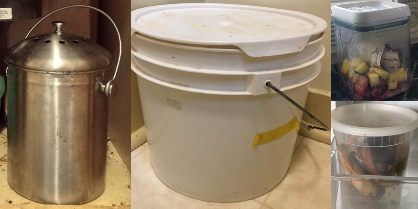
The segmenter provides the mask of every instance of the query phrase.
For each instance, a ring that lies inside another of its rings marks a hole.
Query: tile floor
[[[235,203],[218,203],[206,202],[190,198],[182,195],[170,189],[161,182],[152,170],[147,142],[131,153],[132,171],[132,209],[139,209],[145,208],[150,209],[218,209],[289,209],[324,209],[331,208],[330,203],[331,203],[330,190],[331,186],[330,177],[330,145],[299,136],[296,144],[292,162],[287,175],[280,185],[268,193],[258,198],[247,201]]]
[[[0,161],[0,208],[3,209],[80,209],[78,208],[87,209],[126,209],[130,208],[131,200],[130,178],[131,176],[129,171],[121,160],[119,155],[111,143],[108,143],[109,147],[108,152],[107,165],[106,188],[104,193],[97,199],[84,205],[76,206],[45,205],[33,202],[26,199],[14,192],[7,183],[7,161]],[[0,157],[3,157],[7,152],[7,130],[1,126],[0,139]],[[13,201],[10,205],[9,201]]]

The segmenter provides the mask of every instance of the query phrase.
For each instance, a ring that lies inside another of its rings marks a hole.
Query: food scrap
[[[372,54],[370,60],[364,60],[357,57],[350,59],[345,58],[340,69],[340,77],[342,88],[346,93],[358,100],[382,100],[408,90],[410,87],[410,83],[408,82],[409,70],[401,67],[402,65],[402,56],[400,52],[394,50],[387,44],[381,44]]]
[[[410,143],[409,141],[395,145],[384,143],[380,146],[368,146],[374,142],[374,137],[364,137],[364,142],[362,142],[363,138],[359,139],[355,136],[349,138],[345,141],[337,139],[337,148],[339,156],[340,166],[340,172],[344,174],[374,175],[397,176],[404,176],[408,157]],[[351,184],[344,184],[342,189],[352,197],[356,197],[356,201],[352,203],[352,208],[361,209],[370,209],[379,208],[381,203],[377,206],[371,203],[373,202],[378,203],[382,200],[392,199],[396,202],[399,195],[397,191],[400,187],[392,182],[381,180],[383,181],[352,180]],[[396,139],[403,136],[397,135],[395,136],[382,136],[383,142],[389,142],[390,137]]]
[[[0,162],[7,162],[7,154],[6,154],[2,157],[0,157]]]

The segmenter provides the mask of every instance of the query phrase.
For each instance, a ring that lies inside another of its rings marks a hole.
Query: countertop
[[[0,208],[3,209],[76,209],[80,208],[85,209],[125,209],[130,208],[131,202],[130,173],[129,171],[123,163],[119,155],[110,141],[108,144],[108,152],[106,174],[106,188],[104,192],[100,197],[93,201],[83,205],[45,205],[34,202],[24,198],[13,191],[7,183],[7,161],[2,160],[0,163]],[[0,137],[0,157],[4,157],[7,152],[7,132],[6,128],[1,128]],[[13,203],[9,203],[10,200]]]
[[[184,196],[170,189],[159,180],[152,169],[150,160],[149,151],[147,143],[134,150],[131,155],[132,169],[132,208],[157,208],[184,209],[268,209],[279,209],[283,208],[290,209],[324,209],[331,208],[331,200],[330,191],[331,187],[330,174],[330,161],[329,157],[331,149],[330,145],[307,138],[302,136],[298,136],[291,164],[287,174],[283,181],[273,190],[262,196],[251,200],[235,203],[217,203],[201,201]]]

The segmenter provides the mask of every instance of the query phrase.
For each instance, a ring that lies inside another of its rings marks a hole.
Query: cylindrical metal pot
[[[37,18],[42,16],[42,0],[1,0],[0,3],[0,21],[6,21],[24,19],[32,19]]]
[[[114,97],[116,93],[114,78],[107,82],[108,73],[112,66],[112,57],[108,51],[99,45],[81,37],[66,34],[62,32],[63,22],[53,22],[57,29],[54,33],[33,36],[22,41],[11,48],[6,55],[8,86],[7,85],[8,103],[8,181],[12,189],[24,197],[37,202],[51,204],[80,204],[88,202],[100,196],[105,188],[105,175],[107,143],[108,97]],[[51,13],[76,6],[69,6],[57,10]],[[75,5],[93,9],[98,10],[88,6]],[[41,21],[50,15],[46,15]]]

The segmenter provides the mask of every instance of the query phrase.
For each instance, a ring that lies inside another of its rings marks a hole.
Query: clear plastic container
[[[418,200],[417,196],[418,192],[418,159],[418,145],[418,141],[413,138],[410,142],[409,160],[404,171],[404,176],[388,176],[366,175],[346,174],[340,172],[342,167],[340,157],[337,152],[336,139],[332,140],[331,171],[331,193],[332,209],[349,209],[353,208],[360,209],[377,208],[382,209],[407,209],[418,208]],[[354,185],[364,185],[365,191],[367,185],[372,185],[376,193],[375,197],[369,197],[368,195],[364,195]]]
[[[335,39],[337,47],[337,54],[339,66],[340,82],[341,89],[355,100],[382,100],[406,91],[410,88],[411,82],[410,51],[410,32],[409,19],[410,13],[409,9],[406,5],[389,2],[370,1],[366,2],[344,4],[333,7],[333,20],[335,28]],[[398,15],[388,15],[394,13]]]
[[[418,159],[418,141],[414,139],[418,136],[414,136],[410,142],[409,162],[406,165],[403,176],[388,176],[368,175],[346,174],[340,172],[342,167],[340,157],[337,152],[336,142],[335,137],[332,143],[331,168],[332,208],[335,209],[367,209],[371,208],[382,209],[418,209],[418,200],[417,196],[418,192]],[[372,197],[363,194],[368,188],[372,188],[371,190],[376,192],[376,196]],[[357,189],[358,185],[364,185],[363,193]]]
[[[412,110],[401,107],[383,104],[362,103],[340,107],[332,111],[332,127],[334,131],[335,138],[333,142],[332,167],[332,188],[333,204],[334,208],[361,209],[372,209],[399,208],[404,196],[403,182],[409,178],[404,178],[406,173],[411,145],[413,142],[414,129],[418,127],[418,114]],[[340,206],[336,207],[338,198]]]
[[[336,139],[337,149],[340,161],[341,167],[340,173],[350,174],[371,175],[403,176],[405,167],[408,160],[408,156],[410,145],[410,140],[413,134],[413,132],[390,136],[372,137],[355,136],[341,133],[336,133],[339,131],[334,131]]]
[[[351,136],[340,139],[341,133],[336,136],[337,151],[339,162],[339,173],[344,174],[399,176],[404,176],[409,154],[411,137],[414,132],[409,132],[404,134],[380,137],[365,137]],[[342,182],[341,189],[343,194],[343,199],[348,208],[358,209],[385,208],[396,208],[400,202],[402,190],[402,186],[386,181],[369,181],[360,181]],[[400,142],[391,146],[390,141]],[[380,144],[376,146],[369,146],[372,144]]]

